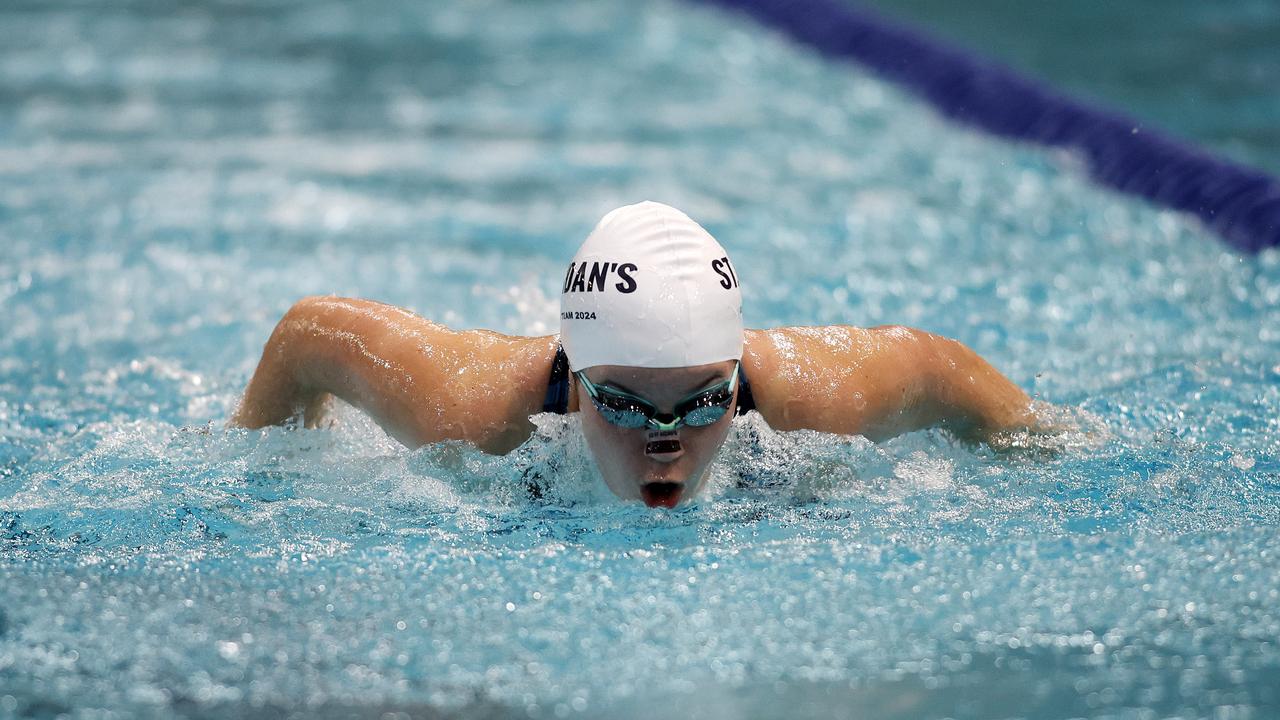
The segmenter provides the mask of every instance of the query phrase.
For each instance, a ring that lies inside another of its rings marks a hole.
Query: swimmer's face
[[[697,493],[702,485],[708,466],[727,436],[733,415],[732,408],[713,424],[702,427],[681,426],[674,434],[660,437],[650,429],[629,429],[610,424],[601,415],[580,383],[577,392],[584,436],[606,485],[621,499],[644,501],[647,505],[672,507]],[[594,386],[605,385],[643,398],[654,404],[660,413],[672,413],[675,404],[692,394],[729,378],[735,366],[733,360],[719,363],[683,368],[658,369],[605,365],[588,368],[585,374]]]

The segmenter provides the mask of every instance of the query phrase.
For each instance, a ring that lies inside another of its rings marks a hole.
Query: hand
[[[1056,406],[1045,401],[1035,400],[1028,409],[1028,423],[1022,428],[1004,429],[983,434],[961,435],[962,439],[982,442],[998,454],[1038,460],[1056,459],[1069,450],[1100,447],[1110,436],[1101,419],[1080,409],[1067,406]]]

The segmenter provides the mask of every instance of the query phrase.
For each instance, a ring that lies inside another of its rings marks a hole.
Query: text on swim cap
[[[563,293],[605,291],[610,273],[615,273],[619,281],[612,286],[621,293],[632,293],[637,289],[636,279],[630,274],[638,269],[633,263],[584,262],[580,264],[571,263],[565,275]]]
[[[736,275],[729,261],[728,257],[723,257],[711,262],[712,269],[721,277],[720,284],[724,289],[731,289],[738,286]],[[727,274],[724,269],[727,269]]]

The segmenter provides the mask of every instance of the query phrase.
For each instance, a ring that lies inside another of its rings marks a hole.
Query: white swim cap
[[[652,368],[686,367],[742,358],[744,335],[738,279],[725,251],[707,231],[683,213],[666,205],[648,201],[615,209],[604,216],[578,250],[563,280],[560,339],[573,371],[606,364]]]

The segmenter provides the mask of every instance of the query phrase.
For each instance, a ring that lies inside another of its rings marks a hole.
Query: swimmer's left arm
[[[995,445],[995,438],[1012,432],[1027,431],[1039,432],[1047,429],[1035,412],[1032,400],[1024,391],[971,349],[957,340],[913,330],[924,337],[927,392],[922,406],[928,426],[942,425],[963,439],[984,442]]]
[[[987,441],[999,433],[1037,427],[1030,397],[1001,373],[960,342],[911,328],[888,326],[867,329],[842,326],[749,331],[744,359],[759,410],[771,426],[780,429],[810,429],[847,434],[860,434],[877,441],[926,427],[943,426],[965,439]]]

